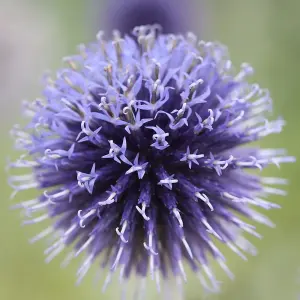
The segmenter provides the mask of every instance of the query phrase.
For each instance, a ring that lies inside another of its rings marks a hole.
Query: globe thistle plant
[[[23,209],[28,217],[23,223],[33,224],[52,219],[52,225],[34,237],[32,242],[51,236],[55,239],[45,252],[48,263],[66,248],[70,249],[65,263],[82,254],[87,256],[77,272],[79,282],[95,262],[100,260],[100,267],[108,270],[107,285],[112,274],[118,271],[122,280],[136,275],[145,278],[148,274],[155,278],[159,287],[160,278],[174,277],[186,280],[184,265],[188,265],[198,276],[205,289],[215,291],[220,288],[209,263],[209,256],[213,258],[229,276],[233,277],[217,244],[222,243],[245,260],[245,252],[254,253],[254,247],[243,237],[244,233],[260,237],[255,228],[254,222],[273,226],[271,221],[255,209],[260,208],[267,210],[280,207],[264,199],[270,194],[284,195],[285,191],[271,186],[286,183],[283,179],[262,177],[248,170],[261,170],[270,165],[293,162],[295,158],[287,156],[283,149],[263,149],[245,145],[271,134],[280,133],[284,124],[283,120],[268,121],[267,117],[272,105],[269,91],[247,81],[253,70],[246,62],[235,72],[225,47],[217,43],[199,41],[191,32],[185,36],[160,33],[158,26],[142,26],[134,29],[135,39],[115,32],[112,40],[105,41],[102,32],[98,34],[96,43],[79,47],[79,54],[65,58],[66,67],[58,71],[55,79],[45,78],[43,96],[32,103],[24,102],[24,114],[31,119],[24,129],[17,125],[12,131],[17,149],[25,152],[19,159],[9,164],[11,169],[19,168],[31,170],[25,175],[11,175],[10,182],[16,192],[34,188],[41,191],[37,198],[22,202],[15,207]]]

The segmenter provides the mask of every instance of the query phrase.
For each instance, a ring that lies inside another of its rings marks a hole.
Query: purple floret
[[[78,282],[82,279],[94,262],[100,259],[102,268],[109,269],[105,287],[113,273],[119,270],[121,279],[125,280],[135,274],[143,278],[149,275],[155,277],[159,287],[159,277],[166,278],[170,276],[186,280],[184,264],[189,265],[198,276],[204,288],[216,292],[220,287],[210,267],[208,258],[212,256],[228,275],[233,277],[215,243],[223,243],[245,260],[244,252],[255,253],[254,248],[243,236],[243,232],[259,237],[252,221],[272,226],[272,222],[253,208],[258,207],[267,210],[280,207],[263,199],[270,194],[284,195],[285,191],[269,186],[287,183],[284,179],[259,176],[248,169],[261,170],[271,164],[278,165],[295,161],[281,149],[263,149],[245,145],[274,133],[280,133],[284,124],[283,120],[268,121],[267,117],[272,105],[268,91],[248,82],[246,78],[254,72],[248,64],[242,64],[240,72],[235,73],[225,47],[217,43],[198,41],[194,35],[162,35],[154,25],[135,28],[136,39],[116,33],[111,41],[104,41],[102,32],[98,34],[97,42],[86,47],[80,45],[80,54],[63,59],[67,66],[57,72],[56,80],[46,76],[43,97],[32,103],[24,103],[24,113],[32,120],[23,128],[16,126],[12,131],[17,148],[25,153],[15,162],[10,162],[10,168],[29,168],[29,175],[11,175],[10,182],[15,190],[13,197],[17,192],[32,188],[41,190],[39,197],[16,205],[26,211],[25,225],[53,219],[52,225],[34,237],[32,242],[52,235],[55,240],[46,251],[46,262],[50,261],[67,247],[71,249],[65,264],[83,252],[87,255],[78,272]]]

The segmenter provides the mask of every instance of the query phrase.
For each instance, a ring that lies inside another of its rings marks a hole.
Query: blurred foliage
[[[286,147],[290,154],[299,157],[300,151],[300,143],[298,139],[300,102],[298,98],[300,87],[298,74],[300,63],[298,56],[300,52],[300,21],[299,16],[300,2],[296,0],[283,1],[279,0],[232,0],[222,1],[212,0],[205,8],[210,17],[209,25],[213,28],[200,28],[200,32],[210,32],[210,37],[204,34],[205,38],[217,39],[228,45],[234,63],[239,64],[245,60],[255,66],[256,74],[254,79],[270,89],[275,103],[275,116],[282,115],[288,122],[283,134],[269,138],[261,144],[266,147]],[[60,257],[48,266],[43,264],[43,251],[45,247],[43,242],[32,245],[28,245],[28,238],[39,232],[42,226],[21,227],[19,213],[9,211],[10,202],[9,195],[11,191],[6,183],[5,164],[5,157],[11,154],[11,143],[7,131],[18,119],[19,111],[15,109],[11,115],[5,117],[5,111],[1,111],[1,126],[0,133],[2,140],[1,152],[3,156],[1,167],[2,193],[0,227],[2,239],[0,250],[0,299],[5,300],[90,299],[119,299],[120,287],[116,278],[106,294],[101,294],[101,286],[99,282],[93,286],[90,274],[79,287],[74,286],[77,265],[74,261],[65,271],[60,269]],[[219,295],[208,299],[231,300],[270,300],[295,299],[300,292],[300,241],[299,234],[300,228],[297,177],[299,173],[298,164],[282,166],[280,172],[273,166],[265,173],[271,176],[281,176],[290,179],[289,196],[285,198],[273,197],[272,200],[282,205],[282,209],[268,214],[277,225],[276,229],[259,227],[259,231],[266,237],[261,241],[254,241],[259,251],[259,256],[249,257],[249,262],[244,262],[228,251],[224,250],[228,258],[228,264],[237,277],[232,283],[222,272],[217,272],[218,278],[222,281],[223,292]],[[19,2],[26,3],[32,10],[41,11],[53,17],[56,35],[49,43],[52,66],[44,65],[45,69],[50,68],[54,70],[60,65],[60,57],[75,52],[76,44],[89,41],[97,29],[91,26],[98,23],[90,20],[89,15],[97,16],[97,9],[100,15],[101,4],[94,6],[97,1],[77,0],[12,0],[16,10],[20,9]],[[202,299],[200,285],[192,274],[188,273],[189,281],[185,287],[187,295],[186,299],[193,300]],[[20,90],[20,99],[12,99],[16,102],[28,96],[39,95],[38,79],[37,85],[32,87],[31,95],[23,95]],[[148,299],[157,298],[155,288],[147,291]],[[29,199],[30,195],[21,194],[12,202]],[[31,74],[30,70],[20,70],[27,72],[28,76],[39,78],[39,74]],[[0,10],[5,9],[4,0],[0,0]],[[8,107],[11,102],[7,99],[0,99]],[[199,17],[206,12],[201,10]]]

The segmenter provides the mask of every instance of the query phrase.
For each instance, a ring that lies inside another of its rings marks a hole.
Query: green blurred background
[[[101,282],[93,285],[92,276],[88,276],[80,286],[75,286],[75,272],[78,265],[75,261],[65,270],[60,269],[60,256],[49,265],[43,263],[44,242],[28,245],[28,239],[40,230],[39,226],[20,227],[21,219],[19,213],[10,211],[8,207],[19,198],[10,202],[9,197],[11,190],[6,184],[5,157],[14,155],[11,150],[12,144],[8,132],[12,125],[19,122],[21,100],[34,98],[40,95],[39,79],[45,69],[55,69],[61,65],[61,57],[73,53],[77,44],[90,41],[98,30],[96,26],[101,15],[101,1],[90,0],[0,0],[0,118],[1,152],[2,156],[0,172],[2,199],[0,203],[0,229],[2,238],[0,242],[0,300],[29,300],[68,299],[72,300],[119,299],[119,286],[116,279],[105,295],[101,293]],[[201,7],[198,0],[194,0],[194,5],[198,5],[199,9],[195,11],[199,25],[204,17],[206,26],[194,30],[206,39],[219,40],[229,46],[232,59],[237,65],[244,61],[252,63],[256,70],[255,80],[271,90],[275,105],[275,115],[283,115],[288,124],[281,135],[269,138],[262,142],[262,146],[271,147],[286,147],[291,155],[299,156],[300,102],[298,98],[300,94],[299,72],[300,68],[300,0],[284,0],[218,0],[206,1]],[[259,227],[259,231],[264,235],[264,240],[255,242],[260,254],[245,262],[225,250],[229,260],[228,264],[237,277],[233,283],[221,272],[217,272],[217,276],[223,283],[222,293],[208,299],[231,300],[267,300],[298,299],[300,292],[300,214],[299,190],[297,178],[300,174],[298,164],[283,166],[279,172],[275,167],[268,170],[265,174],[272,176],[281,176],[290,179],[289,196],[285,198],[273,197],[272,200],[282,205],[283,209],[272,212],[268,214],[277,225],[276,229]],[[188,272],[188,282],[185,286],[187,300],[203,299],[199,282]],[[157,299],[156,290],[152,288],[147,291],[148,299]]]

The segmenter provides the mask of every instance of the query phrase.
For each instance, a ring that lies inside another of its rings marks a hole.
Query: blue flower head
[[[209,256],[213,258],[229,276],[233,276],[228,268],[224,257],[216,246],[222,242],[245,260],[245,252],[255,253],[253,246],[243,237],[243,233],[260,237],[252,222],[273,225],[268,218],[256,211],[256,206],[267,210],[280,207],[263,199],[270,194],[286,194],[282,190],[271,186],[286,183],[283,179],[261,177],[247,170],[263,169],[269,165],[293,162],[294,158],[286,155],[283,149],[263,149],[245,145],[269,135],[280,133],[285,122],[281,119],[268,121],[267,117],[272,105],[269,91],[247,81],[253,70],[248,64],[242,64],[240,71],[235,72],[225,47],[217,43],[199,41],[191,32],[185,36],[160,34],[158,26],[142,26],[134,29],[135,38],[114,33],[113,40],[106,41],[99,32],[96,42],[86,47],[80,45],[78,55],[65,58],[66,67],[58,71],[55,79],[45,78],[43,97],[31,103],[24,103],[24,114],[31,119],[24,129],[17,125],[12,131],[17,149],[25,153],[16,161],[10,163],[10,168],[30,169],[27,175],[11,175],[10,182],[16,192],[33,188],[41,191],[37,198],[16,205],[24,210],[28,218],[23,223],[32,224],[52,219],[52,225],[34,237],[33,242],[52,235],[55,240],[46,251],[46,262],[50,261],[66,248],[70,248],[67,262],[84,252],[86,257],[78,272],[78,281],[82,279],[92,265],[100,259],[102,268],[108,270],[108,282],[112,274],[118,271],[123,280],[135,275],[145,278],[149,274],[158,280],[170,276],[186,280],[184,264],[188,265],[199,277],[204,288],[211,291],[219,290],[219,286],[209,265]]]

